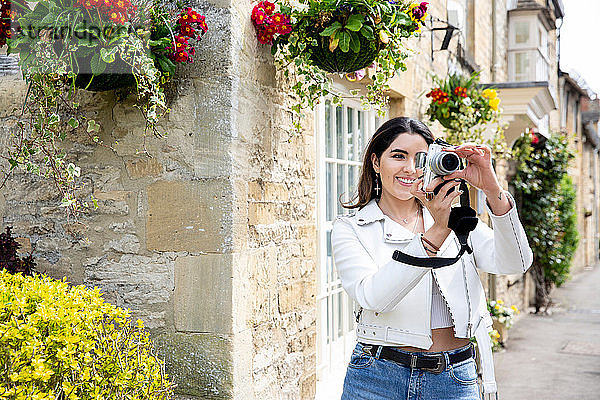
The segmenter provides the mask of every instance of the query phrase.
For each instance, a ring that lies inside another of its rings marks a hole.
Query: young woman
[[[490,342],[491,319],[487,310],[485,295],[475,267],[493,274],[524,273],[532,263],[532,255],[511,195],[501,188],[492,167],[490,149],[485,146],[469,144],[447,149],[468,160],[468,167],[443,178],[448,181],[435,197],[429,193],[443,181],[438,177],[426,188],[422,187],[422,170],[414,168],[417,153],[427,152],[434,139],[429,129],[420,121],[402,117],[392,119],[383,124],[372,137],[365,152],[356,203],[343,206],[358,209],[353,215],[340,217],[334,221],[332,233],[333,257],[344,289],[357,304],[357,343],[347,370],[342,400],[393,400],[408,399],[431,400],[481,399],[470,337],[476,337],[481,355],[484,393],[496,393]],[[435,269],[410,265],[391,259],[395,249],[416,257],[456,257],[460,247],[454,233],[447,227],[451,205],[460,194],[457,178],[462,178],[485,193],[493,230],[480,221],[468,239],[473,254],[465,253],[454,265]]]

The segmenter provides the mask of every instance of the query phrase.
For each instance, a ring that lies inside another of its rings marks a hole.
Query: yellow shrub
[[[51,400],[124,399],[130,400],[153,399],[167,399],[171,397],[173,385],[164,372],[164,363],[154,355],[152,344],[142,322],[138,320],[136,326],[131,326],[129,312],[104,302],[97,288],[91,289],[81,286],[70,286],[64,281],[57,281],[45,276],[25,277],[20,274],[13,275],[0,270],[0,400],[18,400],[45,399]]]

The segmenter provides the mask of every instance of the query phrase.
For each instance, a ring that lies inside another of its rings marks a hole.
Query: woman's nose
[[[409,173],[414,174],[416,171],[415,164],[414,160],[409,160],[404,166],[404,170]]]

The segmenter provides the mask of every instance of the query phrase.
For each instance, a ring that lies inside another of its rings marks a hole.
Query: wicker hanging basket
[[[314,64],[325,71],[333,73],[349,73],[371,66],[380,51],[379,43],[377,40],[371,41],[359,34],[360,44],[360,50],[356,53],[351,50],[345,53],[338,46],[332,53],[329,49],[329,37],[317,36],[318,45],[311,48],[311,59]]]
[[[131,71],[131,66],[122,61],[118,56],[114,61],[108,65],[106,69],[102,74],[94,75],[91,73],[79,73],[76,78],[74,83],[76,87],[90,91],[99,92],[134,86],[137,83]],[[90,63],[92,57],[87,57],[79,61],[79,65],[86,71],[91,71]]]

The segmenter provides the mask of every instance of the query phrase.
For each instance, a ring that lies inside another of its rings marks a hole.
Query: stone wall
[[[148,155],[142,154],[144,120],[134,108],[132,95],[119,101],[114,93],[82,94],[82,107],[101,124],[100,140],[113,145],[114,151],[74,135],[63,145],[81,168],[85,194],[93,194],[99,201],[99,208],[83,215],[80,221],[88,227],[67,222],[52,182],[16,172],[1,191],[0,214],[4,225],[11,225],[22,242],[32,246],[40,271],[74,283],[100,287],[107,301],[131,309],[133,318],[141,318],[150,330],[182,397],[210,399],[311,398],[315,387],[315,339],[316,309],[315,144],[310,120],[306,124],[306,134],[290,138],[290,103],[284,80],[277,76],[268,49],[258,45],[250,19],[251,1],[197,1],[196,6],[210,25],[197,53],[198,63],[180,68],[179,77],[168,89],[172,111],[159,127],[169,133],[164,139],[148,136],[145,140]],[[1,118],[24,97],[25,86],[18,75],[0,77]],[[87,240],[76,240],[69,232],[75,231]],[[10,121],[0,120],[4,133]],[[4,146],[9,135],[2,136]]]

